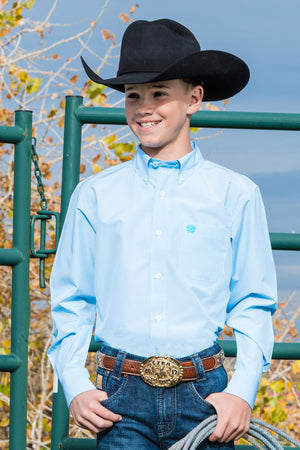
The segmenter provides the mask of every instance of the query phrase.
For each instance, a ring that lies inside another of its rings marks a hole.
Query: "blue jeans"
[[[102,377],[102,389],[107,392],[108,398],[101,402],[103,406],[116,413],[122,415],[122,421],[105,431],[98,434],[97,439],[97,450],[148,450],[157,449],[166,450],[183,437],[203,420],[216,413],[214,407],[204,399],[211,393],[221,391],[227,386],[227,375],[225,369],[221,367],[210,372],[204,372],[201,358],[220,352],[220,347],[216,344],[201,352],[190,356],[194,363],[197,375],[197,380],[193,382],[184,381],[171,388],[160,388],[148,386],[139,376],[125,376],[121,374],[124,358],[128,358],[143,362],[144,358],[117,350],[107,346],[102,346],[101,352],[109,355],[116,356],[116,360],[113,372],[97,367],[97,377]],[[202,449],[216,449],[225,450],[234,448],[234,443],[211,443],[207,439],[197,448]]]

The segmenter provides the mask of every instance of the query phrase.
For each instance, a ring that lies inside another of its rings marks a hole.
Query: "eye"
[[[127,100],[128,99],[138,99],[139,97],[140,96],[136,93],[132,92],[126,95]]]
[[[162,91],[157,91],[155,92],[154,93],[154,97],[161,97],[166,95],[166,93]]]

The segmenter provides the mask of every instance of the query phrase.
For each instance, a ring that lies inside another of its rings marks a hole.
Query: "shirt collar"
[[[169,167],[172,168],[178,169],[178,182],[182,183],[196,166],[204,161],[204,159],[196,143],[192,140],[191,145],[193,150],[177,160],[168,162],[163,162],[163,167],[167,167],[169,162]],[[140,145],[139,145],[135,156],[133,162],[137,171],[142,177],[144,181],[148,182],[150,178],[149,170],[149,166],[155,167],[156,163],[161,160],[153,159],[142,150]]]

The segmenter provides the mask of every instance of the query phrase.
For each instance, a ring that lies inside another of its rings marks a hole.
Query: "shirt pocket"
[[[209,282],[211,283],[217,281],[224,273],[225,258],[227,245],[228,235],[224,227],[207,227],[195,225],[184,225],[183,235],[181,241],[179,257],[181,271],[189,278]]]

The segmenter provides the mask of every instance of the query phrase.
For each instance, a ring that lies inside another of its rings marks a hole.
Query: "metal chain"
[[[47,210],[47,200],[46,200],[44,187],[42,179],[42,174],[41,170],[39,166],[39,159],[38,155],[36,151],[36,139],[34,136],[32,139],[32,146],[31,159],[34,165],[34,172],[37,182],[37,189],[41,199],[40,205],[42,210]]]
[[[36,151],[36,139],[34,136],[32,139],[31,155],[31,159],[34,165],[34,172],[37,183],[37,189],[41,199],[40,203],[41,209],[36,214],[31,216],[30,235],[30,243],[31,257],[38,258],[40,259],[39,265],[40,287],[45,288],[46,287],[45,278],[45,260],[50,254],[54,254],[56,251],[58,243],[60,215],[54,211],[48,211],[48,208],[42,176],[41,170],[39,166],[39,157]],[[52,249],[46,248],[47,232],[47,221],[52,218],[55,218],[55,245]],[[40,220],[39,246],[38,250],[35,247],[35,224]]]

